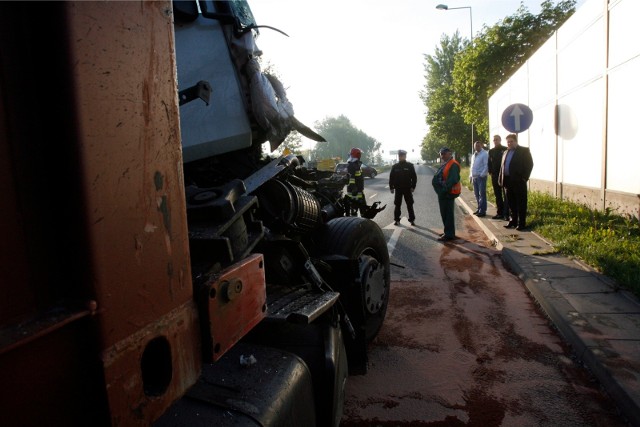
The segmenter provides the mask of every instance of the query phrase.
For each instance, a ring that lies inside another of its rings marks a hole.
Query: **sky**
[[[271,64],[280,77],[299,120],[311,127],[328,117],[343,115],[349,118],[354,126],[382,143],[383,156],[387,160],[391,159],[390,151],[401,149],[409,151],[408,159],[419,159],[420,145],[428,130],[425,123],[426,109],[419,96],[425,85],[424,54],[433,55],[443,34],[452,35],[457,29],[464,39],[478,33],[484,25],[491,26],[507,16],[513,15],[522,2],[534,15],[539,13],[542,0],[333,0],[316,1],[294,0],[249,0],[250,6],[257,24],[275,27],[289,35],[288,37],[269,29],[261,29],[256,44],[262,51],[264,64]],[[310,149],[315,143],[303,137],[303,146]],[[445,3],[450,10],[437,10],[436,5]],[[577,0],[576,7],[580,6],[586,0]]]

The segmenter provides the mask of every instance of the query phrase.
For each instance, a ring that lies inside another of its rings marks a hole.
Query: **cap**
[[[398,155],[406,155],[407,153],[407,151],[403,150],[398,150]]]
[[[439,151],[440,154],[442,154],[446,152],[451,152],[451,150],[447,147],[442,147]]]

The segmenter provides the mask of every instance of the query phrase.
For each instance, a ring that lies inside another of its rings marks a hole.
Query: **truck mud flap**
[[[344,345],[343,335],[340,328],[327,319],[322,319],[310,324],[299,324],[269,319],[265,319],[244,338],[248,341],[279,348],[297,355],[302,358],[311,371],[314,387],[317,418],[316,422],[318,426],[338,427],[342,416],[346,383],[348,376],[347,354]]]
[[[314,403],[314,394],[311,374],[305,362],[295,354],[282,350],[255,344],[239,343],[230,350],[216,363],[204,365],[202,373],[198,381],[154,423],[154,427],[183,426],[260,426],[264,427],[279,426],[316,426],[316,413]]]

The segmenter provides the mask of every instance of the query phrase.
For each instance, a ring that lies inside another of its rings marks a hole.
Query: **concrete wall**
[[[576,12],[489,100],[490,133],[505,136],[509,133],[501,123],[502,112],[512,103],[522,103],[531,107],[534,117],[531,127],[519,135],[519,143],[530,147],[535,163],[530,183],[531,189],[545,192],[599,209],[609,208],[640,218],[640,165],[636,166],[635,160],[640,160],[640,140],[633,126],[640,123],[640,42],[640,2],[636,0],[587,0]]]

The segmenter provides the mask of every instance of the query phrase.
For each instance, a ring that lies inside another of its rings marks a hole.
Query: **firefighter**
[[[362,174],[361,165],[362,150],[355,147],[351,149],[349,158],[347,162],[348,166],[347,171],[349,176],[349,180],[347,188],[347,194],[351,200],[352,212],[357,212],[358,207],[366,205],[363,192],[364,188],[364,178]]]
[[[408,219],[411,225],[415,225],[415,215],[413,207],[414,202],[413,195],[417,182],[417,175],[413,164],[406,161],[407,152],[403,150],[398,150],[399,162],[393,165],[389,177],[389,187],[392,194],[395,192],[394,205],[395,205],[394,214],[395,225],[400,225],[401,208],[403,196],[407,206]]]

